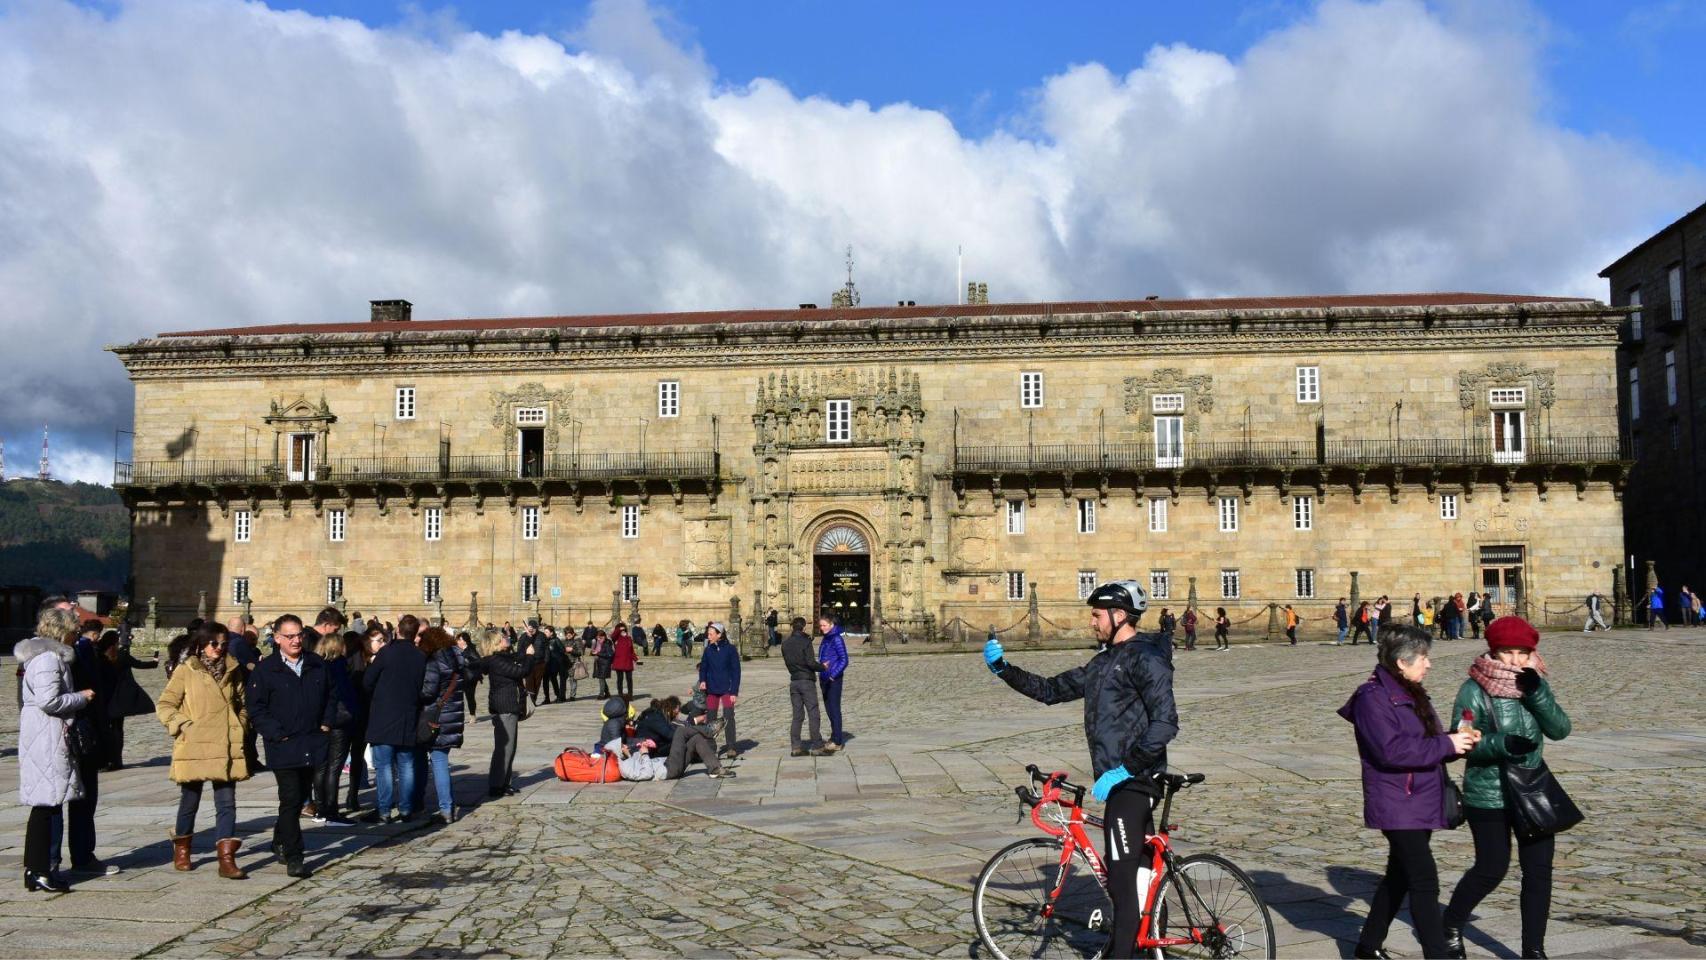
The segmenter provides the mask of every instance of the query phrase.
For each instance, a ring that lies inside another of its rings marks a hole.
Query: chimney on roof
[[[988,284],[974,281],[966,283],[966,304],[988,304]]]
[[[408,300],[394,299],[390,300],[370,300],[371,322],[406,322],[411,320],[412,305]]]
[[[817,303],[799,303],[799,309],[804,310],[813,310],[817,309]]]

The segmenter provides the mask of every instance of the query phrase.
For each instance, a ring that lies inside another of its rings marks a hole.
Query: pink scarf
[[[1520,669],[1504,663],[1488,653],[1477,657],[1471,664],[1469,674],[1490,696],[1511,699],[1520,699],[1521,693],[1515,682]],[[1540,653],[1536,651],[1531,654],[1529,665],[1544,677],[1549,674]]]

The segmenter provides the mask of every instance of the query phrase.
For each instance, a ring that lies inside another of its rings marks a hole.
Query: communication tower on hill
[[[48,428],[44,424],[41,455],[38,466],[38,480],[45,481],[52,481],[52,476],[49,452]]]

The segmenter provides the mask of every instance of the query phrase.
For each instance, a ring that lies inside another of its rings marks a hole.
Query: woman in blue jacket
[[[819,658],[824,668],[818,676],[824,709],[831,723],[831,738],[825,749],[833,752],[844,747],[841,701],[849,660],[841,626],[832,616],[825,614],[817,620],[821,638],[819,646]]]
[[[710,725],[715,726],[719,712],[725,719],[725,745],[721,755],[733,760],[738,757],[735,712],[741,677],[741,661],[739,651],[726,640],[722,623],[714,621],[707,625],[705,646],[698,669],[700,681],[699,689],[705,692]]]

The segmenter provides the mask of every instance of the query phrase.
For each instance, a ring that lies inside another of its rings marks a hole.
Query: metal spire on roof
[[[833,307],[854,307],[860,303],[860,296],[855,284],[853,276],[854,259],[852,244],[846,247],[846,261],[847,279],[842,289],[834,292],[831,299]]]

